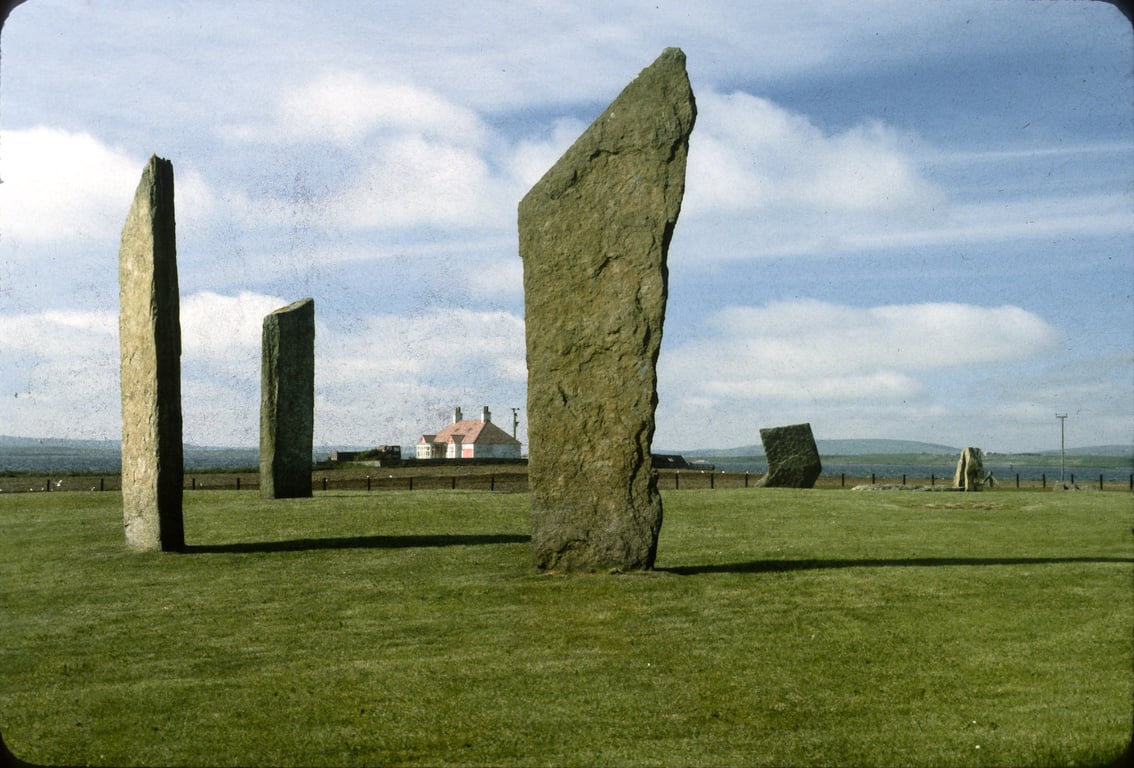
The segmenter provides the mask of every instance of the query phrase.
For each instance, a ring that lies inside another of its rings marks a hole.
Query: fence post
[[[907,481],[906,474],[903,474],[902,479],[902,485],[905,486]]]
[[[456,475],[453,475],[451,479],[451,490],[455,490],[457,486],[457,480]]]
[[[746,471],[744,475],[744,487],[747,488],[749,487],[749,472]]]
[[[875,475],[873,472],[871,475],[871,483],[872,485],[875,484],[876,480]]]
[[[712,472],[710,472],[710,489],[713,489],[715,486],[715,474]]]
[[[494,475],[490,475],[490,491],[494,491],[495,485],[495,477]]]
[[[1041,473],[1041,480],[1042,488],[1046,490],[1046,473]]]
[[[191,490],[195,490],[196,486],[196,482],[195,477],[191,477]]]
[[[100,478],[99,484],[99,488],[100,492],[104,491],[105,489],[105,478]]]
[[[367,474],[366,479],[366,488],[368,492],[371,491],[371,476]]]
[[[1103,490],[1104,483],[1104,479],[1103,474],[1100,474],[1099,479],[1099,491]]]
[[[1073,486],[1075,483],[1075,477],[1074,473],[1070,473],[1070,484]]]
[[[679,490],[680,484],[680,472],[678,471],[679,472],[675,472],[675,490]]]
[[[413,491],[414,481],[414,479],[412,475],[408,477],[409,483],[409,491]]]
[[[841,474],[841,487],[845,487],[845,472]]]
[[[236,489],[237,491],[241,490],[241,480],[239,476],[237,476],[236,479]]]
[[[325,491],[327,490],[328,482],[328,480],[326,476],[322,476],[322,490]]]
[[[45,482],[45,492],[50,492],[50,487],[51,483],[50,478],[47,478]]]
[[[1020,477],[1019,473],[1016,473],[1016,488],[1019,489],[1020,487]]]

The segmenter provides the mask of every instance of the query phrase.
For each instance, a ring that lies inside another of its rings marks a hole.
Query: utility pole
[[[513,438],[516,439],[519,420],[518,415],[520,409],[516,407],[512,407],[513,417]]]
[[[1061,428],[1061,473],[1060,480],[1061,486],[1064,482],[1065,456],[1065,447],[1064,436],[1065,432],[1064,427],[1066,417],[1067,419],[1067,414],[1056,414],[1056,418],[1060,420]]]

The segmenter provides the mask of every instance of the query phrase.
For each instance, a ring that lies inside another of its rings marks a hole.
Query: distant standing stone
[[[314,390],[314,300],[307,297],[275,311],[264,317],[262,332],[260,467],[260,496],[266,499],[312,497],[312,469]]]
[[[984,478],[982,449],[967,446],[959,457],[954,476],[954,487],[966,491],[981,491]]]
[[[177,550],[184,547],[182,503],[183,461],[180,367],[181,343],[174,206],[174,174],[170,161],[153,156],[144,170],[122,232],[119,258],[122,431],[122,491],[126,544],[138,550]]]
[[[809,422],[808,423],[761,429],[760,434],[768,465],[768,473],[757,482],[757,486],[768,487],[813,488],[823,469]]]
[[[629,84],[519,203],[519,240],[524,272],[528,380],[529,470],[532,492],[532,545],[535,565],[541,569],[569,570],[650,569],[654,563],[663,510],[649,451],[655,428],[656,373],[667,295],[667,252],[684,193],[687,150],[697,111],[682,52],[671,47]]]

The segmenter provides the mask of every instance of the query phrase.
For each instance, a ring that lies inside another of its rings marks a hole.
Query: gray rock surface
[[[181,343],[174,206],[174,176],[171,162],[152,156],[145,168],[123,228],[119,256],[122,431],[122,493],[126,544],[138,550],[177,550],[185,546],[182,509],[183,461],[180,367]]]
[[[306,298],[274,311],[263,319],[262,334],[260,464],[260,494],[265,499],[312,497],[312,471],[314,392],[314,348],[315,328],[313,299]]]
[[[812,488],[823,470],[810,423],[759,429],[769,469],[767,474],[756,483],[758,487]]]
[[[697,111],[682,52],[671,47],[629,84],[519,203],[519,237],[524,276],[528,378],[529,474],[532,492],[532,541],[534,562],[538,569],[580,571],[647,569],[653,566],[663,510],[650,457],[656,403],[656,370],[667,297],[667,252],[684,193],[687,150]]]

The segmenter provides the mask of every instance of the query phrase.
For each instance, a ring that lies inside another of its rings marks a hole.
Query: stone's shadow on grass
[[[531,539],[529,535],[495,534],[465,535],[436,535],[366,536],[331,538],[311,538],[266,542],[245,542],[226,544],[188,544],[178,551],[183,554],[258,553],[345,549],[382,549],[425,548],[455,546],[471,546],[530,543]]]
[[[887,559],[812,559],[790,560],[759,560],[737,563],[661,568],[657,570],[684,576],[724,573],[767,573],[797,571],[851,568],[904,567],[969,566],[1004,566],[1082,563],[1113,563],[1134,564],[1134,558],[1124,557],[1081,557],[966,558],[962,557],[942,557]]]

